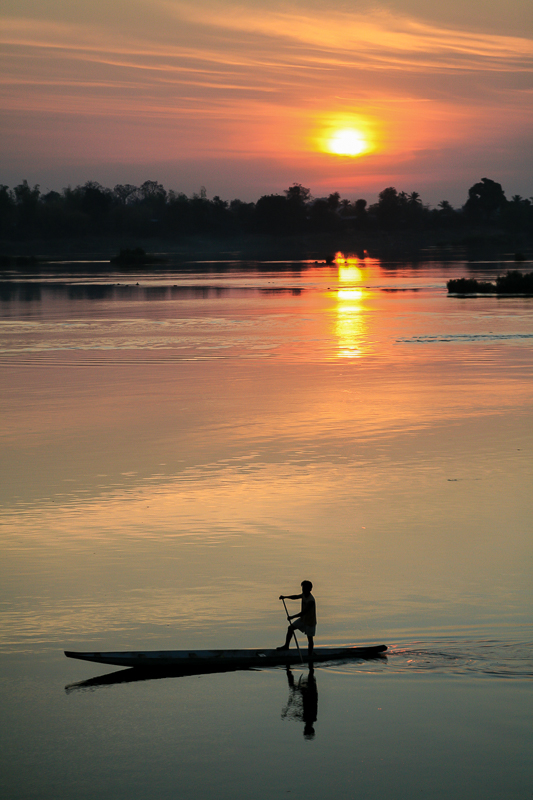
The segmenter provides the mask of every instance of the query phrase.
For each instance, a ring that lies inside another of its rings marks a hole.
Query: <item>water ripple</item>
[[[404,645],[391,645],[386,654],[386,661],[374,662],[332,664],[327,669],[349,674],[360,670],[399,673],[430,673],[467,675],[472,673],[489,676],[514,679],[533,678],[533,642],[505,642],[494,640],[450,640],[445,642],[415,642]]]

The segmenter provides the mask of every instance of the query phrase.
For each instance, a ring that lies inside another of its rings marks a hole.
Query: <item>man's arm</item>
[[[289,620],[295,619],[301,617],[305,616],[304,615],[311,607],[314,608],[316,604],[314,600],[312,600],[308,602],[308,606],[305,612],[304,612],[303,608],[299,613],[289,616]],[[304,595],[297,595],[299,596],[294,596],[290,598],[292,599],[297,599],[302,597]]]
[[[282,600],[286,599],[297,600],[302,598],[303,597],[303,593],[296,595],[286,596],[280,595],[279,599]],[[298,613],[293,615],[288,615],[288,619],[290,620],[298,618],[302,616],[302,610]]]

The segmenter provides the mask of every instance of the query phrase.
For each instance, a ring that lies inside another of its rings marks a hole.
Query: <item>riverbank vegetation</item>
[[[531,246],[533,233],[533,200],[516,196],[508,200],[500,184],[485,178],[468,189],[465,205],[457,209],[444,199],[435,209],[424,203],[416,191],[408,193],[389,186],[380,193],[377,202],[369,205],[364,198],[349,200],[335,192],[323,197],[314,197],[308,188],[296,183],[279,194],[262,195],[256,202],[226,201],[217,196],[209,199],[204,188],[190,198],[155,181],[146,181],[140,186],[118,184],[111,190],[94,181],[57,191],[43,192],[38,185],[30,186],[26,180],[14,187],[0,186],[0,248],[9,258],[32,255],[31,242],[47,249],[46,243],[75,242],[81,248],[96,241],[111,257],[121,249],[131,254],[139,244],[152,253],[159,249],[149,243],[164,243],[164,250],[191,241],[225,243],[242,250],[244,241],[251,252],[270,240],[321,237],[326,254],[328,241],[348,241],[354,250],[368,248],[408,249],[412,245],[461,245],[465,247],[489,246],[510,251]]]
[[[145,265],[162,264],[166,263],[167,259],[152,255],[146,253],[144,249],[140,247],[137,247],[132,249],[123,247],[117,255],[110,258],[110,263],[113,264],[127,266],[138,266]]]
[[[533,272],[525,273],[515,270],[509,271],[504,275],[497,277],[494,283],[465,278],[448,280],[447,284],[448,292],[452,294],[480,294],[533,295]]]

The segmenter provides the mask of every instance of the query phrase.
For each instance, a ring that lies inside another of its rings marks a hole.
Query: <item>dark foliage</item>
[[[149,238],[158,236],[178,239],[189,236],[226,237],[253,234],[284,236],[308,233],[334,233],[347,231],[417,233],[424,231],[457,231],[465,242],[487,242],[490,237],[499,236],[503,243],[504,237],[533,233],[533,202],[516,195],[508,202],[500,184],[485,177],[468,190],[468,198],[463,209],[455,209],[444,199],[435,209],[423,204],[420,195],[414,191],[408,193],[389,186],[381,192],[377,203],[369,206],[363,197],[352,202],[335,192],[325,197],[312,197],[310,190],[297,182],[280,194],[263,195],[254,204],[235,199],[228,203],[217,196],[209,199],[204,187],[190,198],[180,192],[168,191],[157,181],[145,181],[142,185],[118,184],[111,190],[89,180],[83,185],[42,193],[38,185],[31,187],[26,180],[13,188],[0,184],[0,237],[5,241],[25,241],[35,239],[74,239],[93,236]]]
[[[499,294],[533,294],[533,272],[527,273],[523,273],[517,270],[508,272],[503,276],[499,276],[496,280],[496,289]]]
[[[487,178],[482,178],[481,182],[475,184],[468,191],[469,196],[464,208],[466,214],[468,218],[476,222],[489,222],[495,220],[507,202],[501,184],[495,182]]]
[[[126,266],[132,265],[131,266],[151,264],[162,263],[167,259],[147,254],[143,248],[138,247],[133,249],[121,249],[118,255],[111,258],[110,263]]]
[[[475,279],[462,278],[458,279],[452,279],[447,282],[447,288],[449,293],[458,294],[477,294],[494,293],[496,292],[496,288],[495,284],[488,282],[482,282]]]
[[[495,283],[478,281],[474,279],[460,278],[462,279],[454,279],[447,282],[447,288],[449,293],[458,294],[485,294],[489,293],[498,294],[533,294],[533,272],[527,273],[523,273],[519,271],[508,271],[504,276],[498,276]]]

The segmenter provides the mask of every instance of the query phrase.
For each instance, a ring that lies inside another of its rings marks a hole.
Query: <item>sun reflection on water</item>
[[[348,257],[339,251],[335,256],[335,263],[338,269],[338,278],[340,283],[357,282],[361,281],[363,277],[363,273],[359,265],[361,261],[356,257]]]
[[[336,299],[337,299],[335,332],[338,342],[338,358],[356,358],[362,355],[367,332],[367,326],[362,302],[365,292],[364,288],[351,286],[342,287],[342,283],[349,284],[359,283],[363,278],[363,271],[361,267],[361,262],[357,257],[346,256],[339,251],[334,258],[338,269],[338,278],[340,286],[337,292]]]

